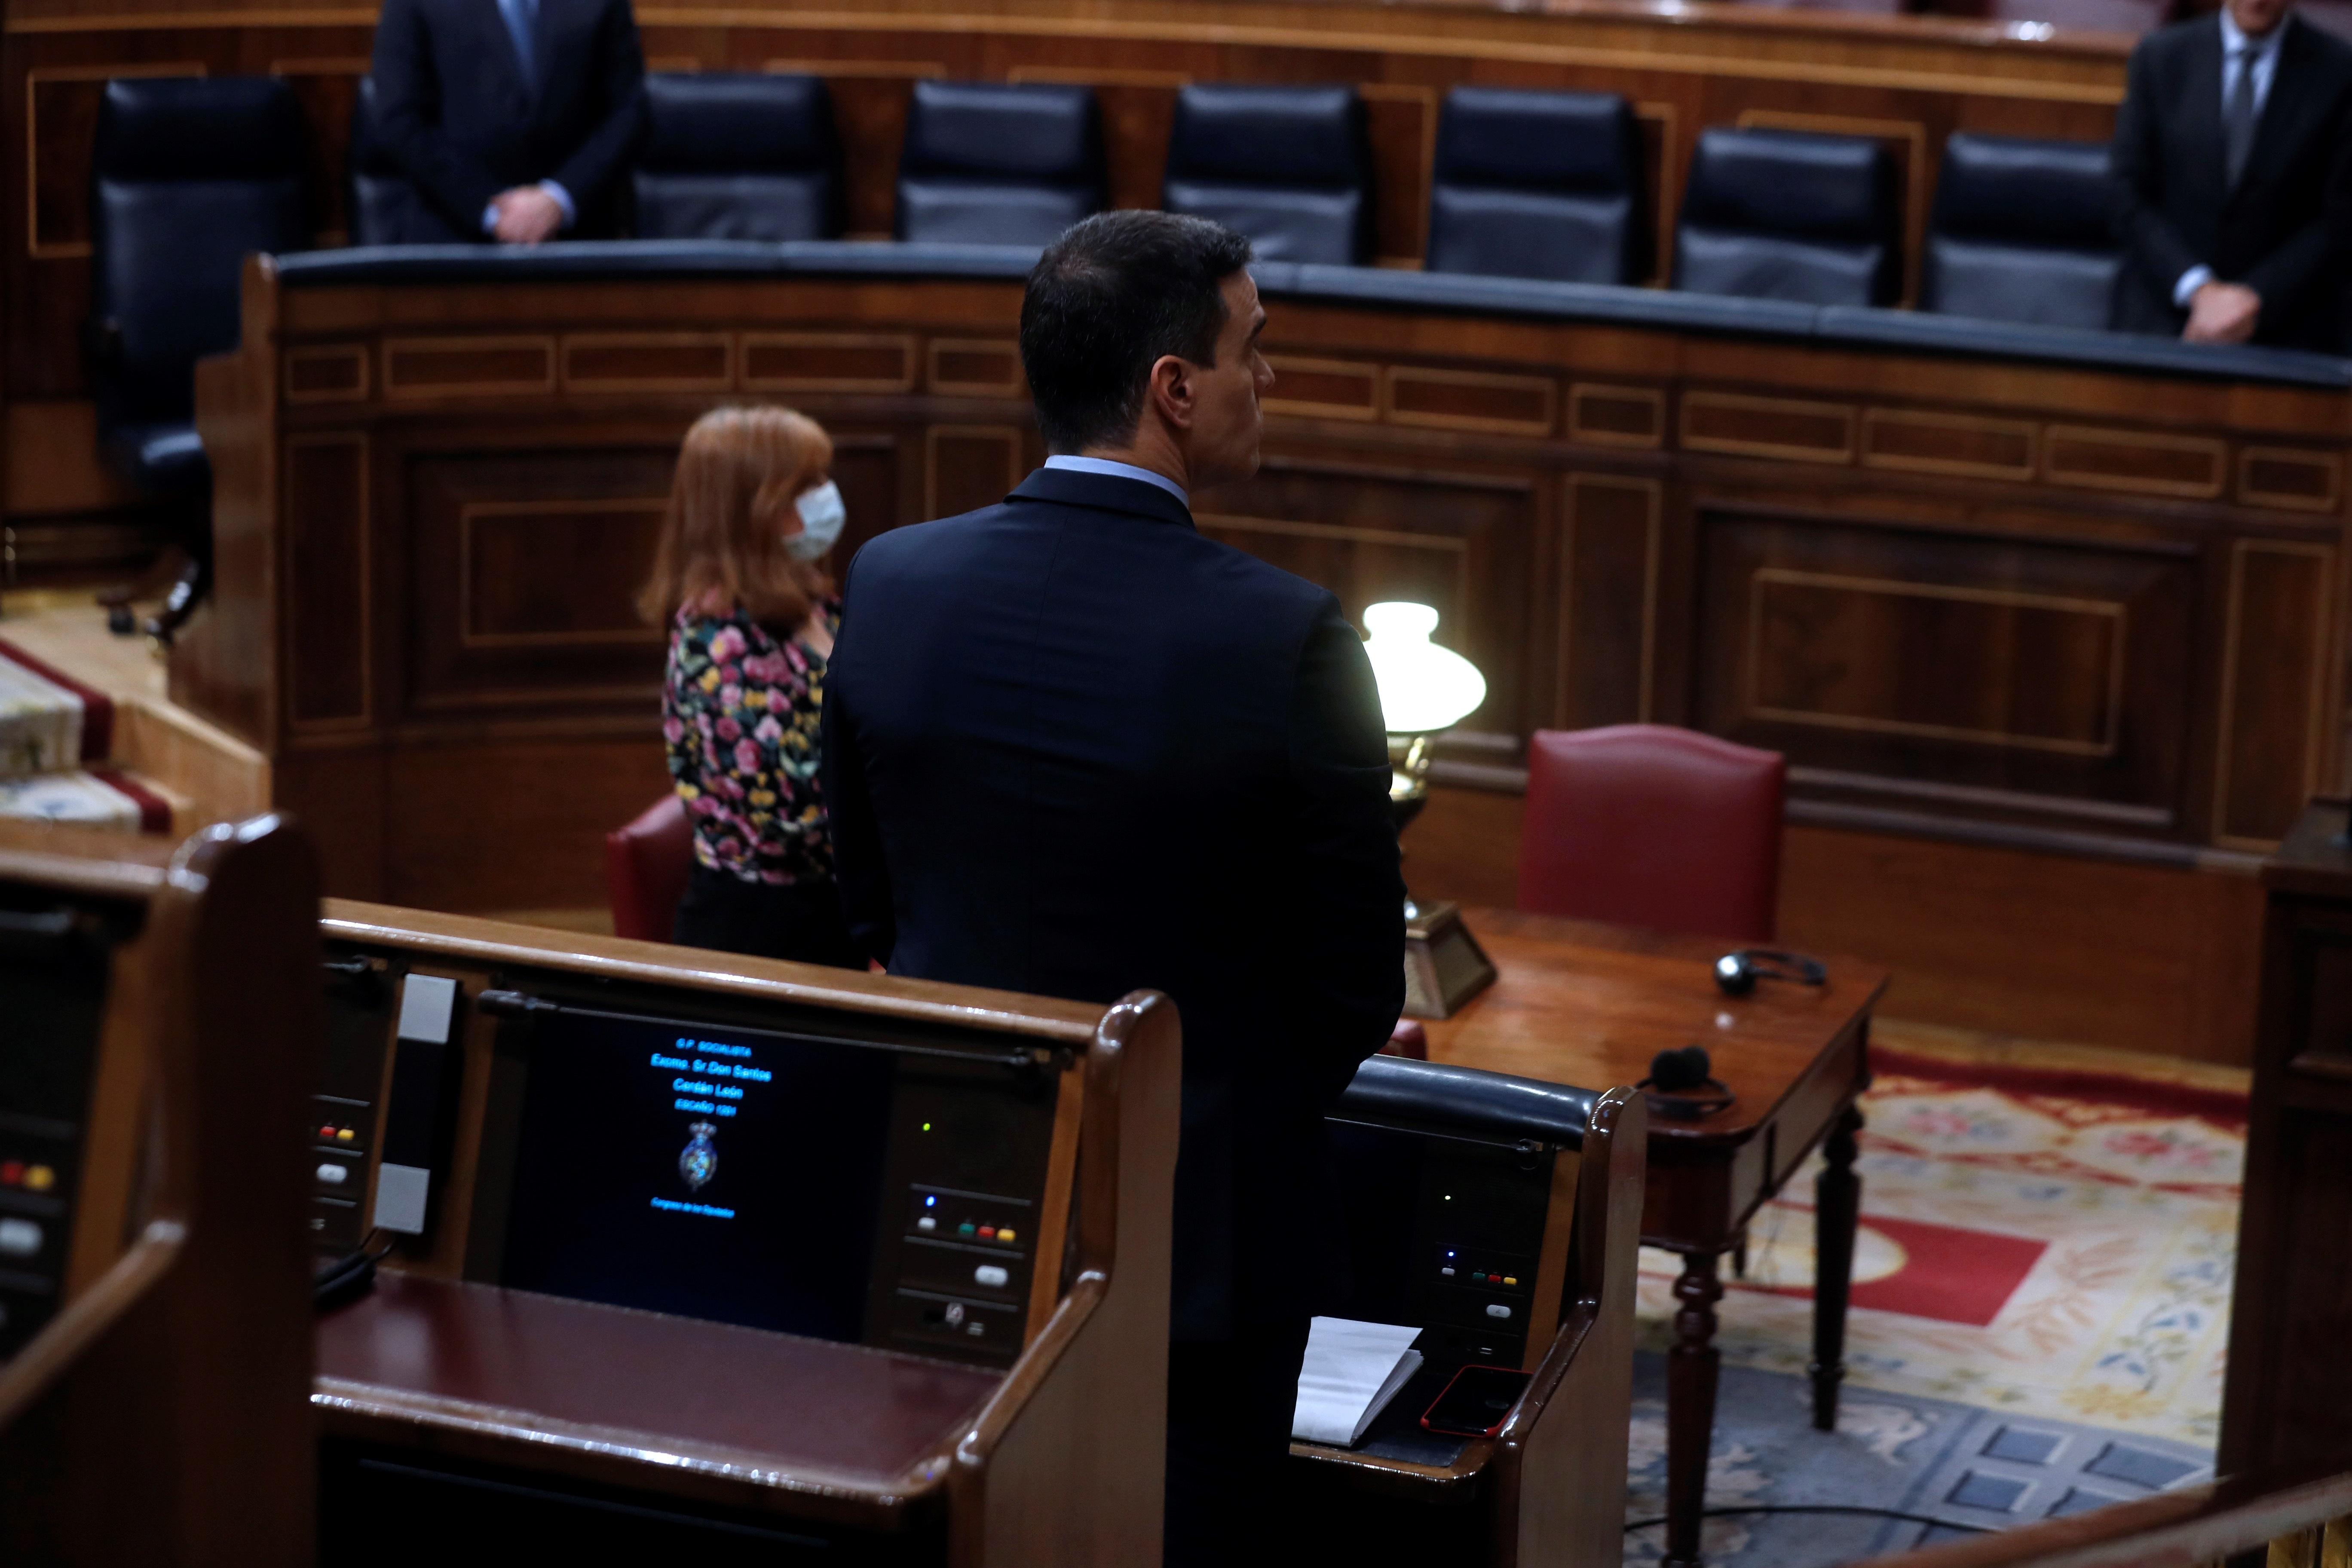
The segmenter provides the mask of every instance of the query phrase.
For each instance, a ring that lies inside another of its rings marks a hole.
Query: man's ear
[[[1191,366],[1180,357],[1172,354],[1160,357],[1151,365],[1148,395],[1164,423],[1176,429],[1189,429],[1193,411],[1193,391],[1190,381]]]

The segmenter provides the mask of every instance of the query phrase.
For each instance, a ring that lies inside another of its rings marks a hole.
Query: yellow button
[[[338,1131],[336,1136],[337,1142],[353,1142],[355,1135],[353,1130],[346,1128]]]
[[[1507,1286],[1516,1286],[1517,1282],[1516,1277],[1506,1276],[1503,1279],[1503,1283]]]
[[[23,1185],[28,1190],[36,1192],[47,1191],[54,1184],[56,1178],[54,1171],[45,1164],[36,1164],[26,1170],[23,1178]]]
[[[1016,1240],[1016,1235],[1014,1229],[1000,1227],[997,1232],[997,1239],[1002,1242],[1011,1242]]]

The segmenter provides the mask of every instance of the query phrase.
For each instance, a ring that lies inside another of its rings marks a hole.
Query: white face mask
[[[830,479],[799,496],[794,506],[804,530],[785,539],[786,551],[797,561],[814,561],[826,554],[839,540],[845,523],[845,507],[837,486]]]

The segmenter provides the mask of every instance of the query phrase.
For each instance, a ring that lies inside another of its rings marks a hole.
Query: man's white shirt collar
[[[1141,467],[1111,459],[1068,455],[1053,455],[1045,458],[1044,468],[1087,473],[1139,480],[1156,486],[1171,495],[1189,510],[1189,496],[1185,489],[1165,476]]]

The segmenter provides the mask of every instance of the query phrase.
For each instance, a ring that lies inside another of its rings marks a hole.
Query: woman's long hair
[[[649,622],[666,626],[682,605],[725,614],[735,608],[787,637],[806,620],[815,602],[832,593],[831,580],[814,563],[794,560],[786,549],[781,525],[800,494],[826,477],[832,458],[832,441],[819,425],[796,411],[775,405],[719,407],[692,425],[682,444],[650,577],[639,595],[638,608]]]

